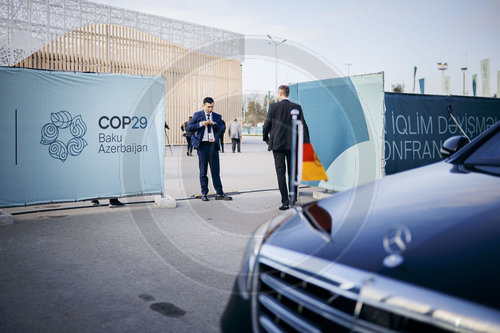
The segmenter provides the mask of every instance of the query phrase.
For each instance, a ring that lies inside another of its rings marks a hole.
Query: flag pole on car
[[[292,117],[292,133],[291,156],[291,165],[290,169],[291,171],[289,177],[290,177],[289,182],[289,190],[290,202],[291,206],[294,206],[296,200],[297,194],[295,190],[295,186],[298,186],[297,167],[297,161],[301,161],[298,159],[297,140],[297,127],[300,126],[302,130],[302,122],[298,118],[299,112],[297,109],[293,109],[290,113]]]

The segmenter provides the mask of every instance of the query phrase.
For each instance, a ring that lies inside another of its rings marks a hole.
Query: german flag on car
[[[302,146],[303,153],[302,174],[302,180],[307,181],[316,181],[323,180],[327,181],[328,179],[324,168],[318,158],[311,143],[303,143]]]
[[[328,177],[326,175],[325,169],[319,160],[317,156],[311,143],[302,143],[302,180],[310,181],[319,180],[328,180]]]
[[[298,156],[297,160],[303,162],[298,164],[297,181],[313,181],[328,180],[325,170],[318,158],[311,143],[309,142],[308,137],[304,141],[304,133],[303,126],[300,124],[298,127]]]

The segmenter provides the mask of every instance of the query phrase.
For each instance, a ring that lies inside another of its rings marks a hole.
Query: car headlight
[[[248,299],[248,293],[251,289],[253,275],[256,262],[260,249],[262,245],[272,233],[275,230],[283,223],[288,220],[291,216],[297,214],[293,209],[288,212],[284,213],[261,225],[254,231],[248,242],[244,253],[240,271],[237,279],[240,292],[241,291],[244,298]]]

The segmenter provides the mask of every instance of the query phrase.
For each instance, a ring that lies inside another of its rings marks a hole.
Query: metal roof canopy
[[[41,48],[55,38],[85,26],[100,24],[114,24],[138,30],[186,49],[224,58],[241,58],[244,53],[244,40],[242,34],[168,18],[82,0],[0,0],[0,66],[13,66]]]

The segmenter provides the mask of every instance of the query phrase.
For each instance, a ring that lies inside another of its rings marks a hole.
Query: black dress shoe
[[[288,210],[290,208],[289,205],[283,205],[279,207],[279,210]]]
[[[125,204],[118,200],[120,199],[116,198],[110,198],[109,201],[109,207],[112,208],[116,208],[125,206]]]
[[[228,196],[224,194],[220,195],[219,194],[217,195],[216,196],[215,200],[223,200],[228,201],[232,200],[232,197]]]
[[[202,201],[209,201],[208,197],[206,196],[208,195],[202,195],[201,198]]]

